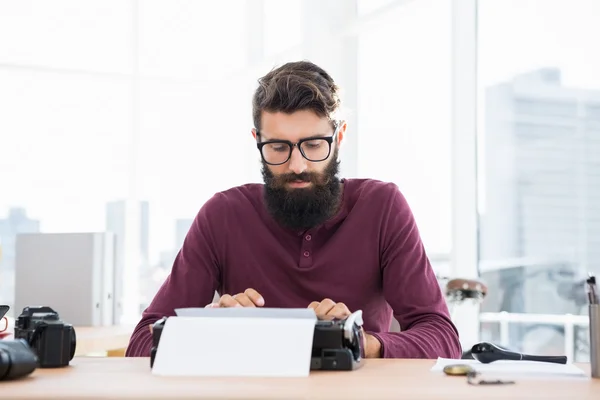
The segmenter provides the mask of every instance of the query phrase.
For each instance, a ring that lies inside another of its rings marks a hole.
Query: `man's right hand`
[[[260,307],[264,306],[265,302],[263,297],[255,290],[251,288],[247,288],[243,293],[239,293],[235,295],[226,294],[220,297],[219,302],[210,304],[205,307],[207,308],[217,308],[240,307]]]

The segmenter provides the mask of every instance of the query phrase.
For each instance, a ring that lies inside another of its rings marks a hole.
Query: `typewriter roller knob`
[[[344,326],[344,335],[347,340],[352,341],[354,336],[353,331],[354,325],[359,326],[357,327],[362,327],[363,323],[362,314],[362,310],[357,310],[348,317]]]

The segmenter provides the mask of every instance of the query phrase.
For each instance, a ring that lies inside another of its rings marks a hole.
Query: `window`
[[[267,58],[285,55],[302,45],[303,41],[303,20],[305,18],[305,6],[303,7],[302,0],[289,0],[285,1],[277,0],[264,0],[263,21],[262,19],[264,53]],[[299,58],[300,57],[293,57],[289,60]],[[294,18],[289,18],[289,16],[294,16]],[[260,27],[255,28],[260,30]]]
[[[450,144],[451,140],[451,105],[450,101],[451,73],[450,41],[451,1],[424,0],[409,3],[388,11],[379,21],[360,35],[358,58],[358,102],[357,111],[359,144],[358,169],[360,176],[395,182],[406,197],[413,210],[426,247],[433,258],[446,260],[437,264],[446,275],[451,247]]]
[[[0,182],[0,302],[11,306],[10,314],[15,317],[21,310],[14,310],[15,242],[18,234],[32,232],[93,232],[106,230],[109,224],[109,203],[127,198],[131,185],[132,157],[132,94],[129,76],[132,66],[131,39],[132,10],[129,2],[113,1],[92,1],[84,2],[60,0],[53,2],[0,2],[0,37],[11,39],[0,41],[0,87],[1,131]]]
[[[138,1],[137,17],[139,64],[139,71],[143,77],[168,78],[179,81],[213,82],[243,70],[247,61],[246,24],[246,0],[213,1],[171,0],[167,5],[164,1],[154,0]]]
[[[600,126],[600,105],[596,104],[592,104],[587,107],[587,111],[586,111],[588,119],[597,122]],[[600,98],[596,101],[600,102]]]
[[[597,239],[600,235],[599,212],[600,195],[598,133],[591,128],[600,93],[600,60],[595,52],[599,34],[600,3],[592,0],[514,0],[480,0],[478,17],[479,111],[479,157],[480,268],[490,287],[490,295],[483,307],[482,338],[495,341],[516,350],[538,354],[567,354],[577,361],[586,358],[587,334],[584,315],[575,326],[555,321],[542,322],[545,317],[532,314],[586,314],[585,301],[578,285],[587,271],[600,273]],[[516,322],[501,321],[500,311],[524,315]]]
[[[0,3],[0,37],[4,38],[0,43],[0,64],[11,66],[41,67],[77,73],[98,72],[121,74],[130,72],[132,67],[132,41],[131,28],[133,13],[130,2],[118,0],[89,0],[84,3],[76,0],[57,0],[50,2],[37,0],[32,2],[16,2],[4,1]]]
[[[2,174],[0,206],[0,302],[12,305],[14,296],[14,243],[18,232],[114,231],[117,236],[117,263],[124,273],[125,322],[135,322],[164,279],[198,209],[215,192],[239,184],[261,180],[258,154],[252,141],[251,96],[258,76],[281,62],[302,57],[302,2],[285,3],[238,0],[231,2],[204,2],[178,0],[167,3],[152,0],[141,2],[101,1],[81,2],[62,0],[52,3],[36,2],[36,6],[4,3],[0,4],[0,35],[14,39],[0,42],[0,108],[6,111],[0,121],[3,152],[0,163]],[[297,17],[289,22],[290,11]],[[125,229],[133,221],[135,229]]]
[[[0,261],[0,302],[13,306],[14,296],[14,243],[17,233],[38,232],[79,232],[104,231],[107,202],[126,197],[129,188],[130,155],[131,95],[129,82],[85,75],[11,69],[0,69],[0,109],[4,110],[0,119],[1,147],[0,165],[2,194],[0,198],[0,243],[3,255]],[[13,314],[18,311],[11,308]]]
[[[383,9],[388,9],[395,6],[395,0],[357,0],[357,10],[359,16],[366,16],[375,13],[379,12]]]

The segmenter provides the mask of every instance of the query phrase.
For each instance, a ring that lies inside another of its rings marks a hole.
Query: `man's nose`
[[[306,159],[302,155],[298,147],[294,147],[289,162],[289,169],[296,174],[300,174],[304,172],[307,168]]]

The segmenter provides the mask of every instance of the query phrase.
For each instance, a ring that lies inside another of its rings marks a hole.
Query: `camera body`
[[[21,339],[16,339],[12,340],[0,340],[0,381],[7,380],[15,380],[26,376],[32,373],[38,366],[38,359],[36,355],[25,340]]]
[[[51,308],[46,306],[39,307],[25,307],[17,319],[15,324],[14,335],[15,339],[22,339],[27,342],[38,358],[40,368],[55,368],[67,366],[74,356],[76,345],[76,335],[73,326],[60,320],[59,314]]]

